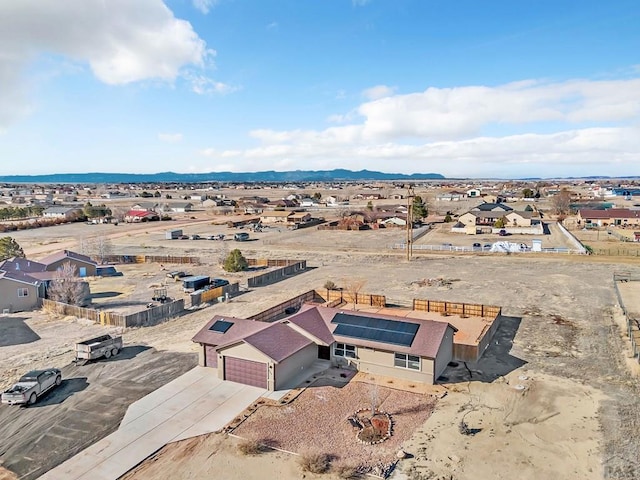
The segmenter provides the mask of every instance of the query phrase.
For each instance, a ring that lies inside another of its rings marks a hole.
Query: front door
[[[330,360],[330,347],[328,346],[318,345],[318,359],[329,360]]]

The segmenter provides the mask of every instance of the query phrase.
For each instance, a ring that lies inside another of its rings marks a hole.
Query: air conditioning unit
[[[2,315],[7,315],[11,313],[9,308],[6,308],[2,310]]]

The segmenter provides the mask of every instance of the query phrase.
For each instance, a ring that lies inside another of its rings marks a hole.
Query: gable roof
[[[290,317],[287,320],[321,341],[328,345],[334,342],[333,336],[319,312],[318,309],[310,305],[303,305],[297,314]]]
[[[92,265],[97,265],[97,263],[87,256],[80,254],[67,250],[63,250],[45,257],[40,260],[40,264],[41,263],[47,266],[56,262],[67,259],[71,259]]]
[[[494,210],[511,211],[514,209],[502,203],[483,203],[471,209],[473,211],[492,211]]]
[[[614,208],[610,209],[604,210],[580,209],[579,214],[581,218],[586,219],[600,219],[623,218],[640,218],[640,211],[636,210],[632,210],[621,208]]]
[[[46,214],[65,214],[73,211],[77,211],[82,210],[78,207],[73,207],[53,206],[55,207],[50,207],[46,209],[41,213]]]
[[[24,258],[18,257],[13,257],[0,263],[0,270],[9,272],[13,271],[17,271],[25,273],[39,272],[43,272],[47,269],[45,264]]]
[[[34,286],[38,286],[41,282],[37,279],[27,274],[20,272],[15,271],[11,272],[4,271],[0,271],[0,280],[9,280],[17,282]]]
[[[199,343],[215,346],[225,345],[236,342],[267,327],[272,324],[226,316],[215,315],[192,339],[192,341]],[[222,333],[211,331],[210,328],[217,320],[222,320],[230,322],[233,324],[226,332]]]
[[[287,358],[307,346],[314,343],[310,339],[299,333],[287,325],[282,323],[273,323],[267,328],[261,330],[243,339],[244,342],[252,346],[277,363]]]

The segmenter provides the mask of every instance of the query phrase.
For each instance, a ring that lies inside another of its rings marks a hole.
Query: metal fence
[[[508,253],[506,252],[492,252],[490,247],[475,247],[448,245],[413,245],[412,248],[415,251],[455,252],[462,253]],[[555,248],[543,248],[541,252],[534,252],[529,248],[519,251],[509,253],[527,254],[532,253],[572,254],[577,255],[586,254],[583,251],[561,247]],[[397,250],[406,250],[406,243],[398,243],[389,246],[390,249]]]

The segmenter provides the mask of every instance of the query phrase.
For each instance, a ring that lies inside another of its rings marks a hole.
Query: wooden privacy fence
[[[62,315],[68,315],[91,320],[98,323],[100,319],[100,311],[93,309],[85,308],[73,305],[58,302],[48,299],[41,299],[42,303],[42,308],[47,311]]]
[[[278,282],[288,277],[305,271],[306,269],[306,260],[305,260],[292,263],[275,270],[249,278],[248,281],[248,287],[253,288]]]
[[[335,302],[339,302],[336,304],[345,303],[350,303],[367,305],[379,307],[386,307],[386,297],[382,295],[364,294],[359,293],[355,294],[342,290],[326,290],[326,301],[330,303]]]
[[[184,310],[184,300],[181,299],[173,302],[167,303],[131,314],[125,315],[109,311],[103,311],[79,307],[72,305],[57,302],[47,299],[42,299],[42,308],[48,311],[63,315],[71,315],[80,318],[84,318],[104,325],[124,327],[123,328],[155,325],[169,318],[176,316]]]
[[[247,258],[248,265],[252,267],[260,266],[267,267],[282,267],[294,264],[299,262],[299,260],[285,259],[265,259]]]
[[[199,257],[185,256],[161,255],[105,255],[105,256],[93,259],[99,263],[131,264],[142,263],[181,264],[199,264],[200,262]]]
[[[230,297],[237,295],[240,290],[239,283],[237,283],[227,285],[204,291],[199,291],[193,292],[190,296],[191,306],[196,306],[205,303],[217,303],[220,297],[224,298],[228,292]]]
[[[304,303],[311,302],[322,302],[325,300],[320,296],[319,296],[315,290],[310,290],[273,307],[254,315],[248,318],[251,320],[266,322],[271,322],[276,320],[287,314],[291,314],[298,310]]]
[[[496,317],[501,314],[501,307],[488,305],[451,302],[420,299],[413,299],[413,310],[458,315],[463,316]]]

